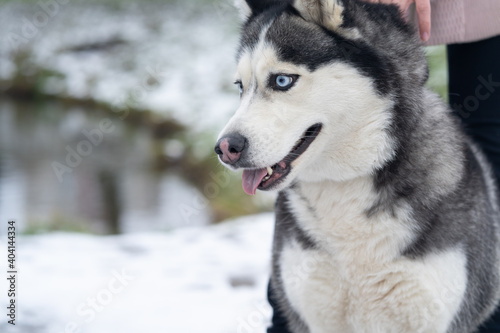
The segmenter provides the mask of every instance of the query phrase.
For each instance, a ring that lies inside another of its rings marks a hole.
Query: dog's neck
[[[327,180],[316,182],[305,182],[303,181],[294,183],[287,191],[293,192],[303,200],[310,207],[322,210],[322,205],[332,206],[339,204],[344,204],[351,201],[356,201],[363,206],[370,207],[373,203],[375,199],[375,192],[373,178],[371,175],[364,176],[342,181]]]
[[[289,208],[297,219],[298,224],[318,247],[330,253],[336,253],[341,261],[346,263],[353,263],[352,258],[357,257],[356,264],[369,266],[381,264],[390,261],[407,245],[412,233],[407,224],[401,222],[407,219],[407,207],[400,207],[391,211],[387,210],[377,212],[376,216],[370,216],[371,209],[378,204],[378,197],[372,176],[364,176],[341,182],[332,181],[296,183],[286,191]],[[378,245],[368,244],[370,240],[375,240]],[[389,239],[384,238],[389,234],[393,236]],[[362,254],[358,258],[355,253]]]

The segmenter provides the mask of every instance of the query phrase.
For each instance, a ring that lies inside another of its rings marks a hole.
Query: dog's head
[[[353,0],[299,0],[291,1],[239,0],[242,15],[246,20],[243,27],[237,59],[238,65],[235,81],[240,90],[241,105],[220,135],[215,150],[223,164],[233,169],[243,168],[243,186],[246,193],[253,194],[257,190],[281,190],[297,180],[307,181],[344,180],[372,173],[393,157],[398,141],[394,131],[399,118],[408,116],[396,112],[403,90],[421,88],[427,79],[427,67],[415,33],[403,20],[396,6],[374,5]]]

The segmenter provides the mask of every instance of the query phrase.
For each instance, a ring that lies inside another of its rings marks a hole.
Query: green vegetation
[[[429,79],[427,83],[427,86],[436,92],[446,101],[448,101],[448,74],[447,69],[446,46],[434,46],[432,47],[427,47],[426,50],[430,73]]]
[[[27,226],[22,234],[29,235],[33,235],[56,231],[68,232],[87,233],[92,233],[92,229],[87,221],[77,221],[73,218],[69,219],[57,214],[49,220],[40,220],[32,219],[27,221]]]

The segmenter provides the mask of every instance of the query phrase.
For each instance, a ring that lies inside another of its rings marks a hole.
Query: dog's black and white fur
[[[220,135],[216,150],[223,162],[233,169],[243,168],[244,190],[252,194],[257,189],[278,191],[271,285],[292,332],[310,333],[336,332],[345,333],[474,332],[493,310],[499,298],[499,225],[496,187],[484,156],[463,132],[447,105],[425,87],[428,71],[423,51],[413,28],[406,24],[395,6],[372,4],[354,0],[300,0],[290,1],[240,0],[239,5],[245,21],[241,34],[236,81],[241,90],[241,105]]]

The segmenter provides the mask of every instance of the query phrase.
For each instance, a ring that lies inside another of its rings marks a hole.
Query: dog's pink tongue
[[[248,194],[250,195],[254,195],[258,186],[266,175],[267,175],[267,171],[266,167],[261,169],[250,169],[252,170],[247,169],[243,171],[242,179],[242,183],[244,191]]]

